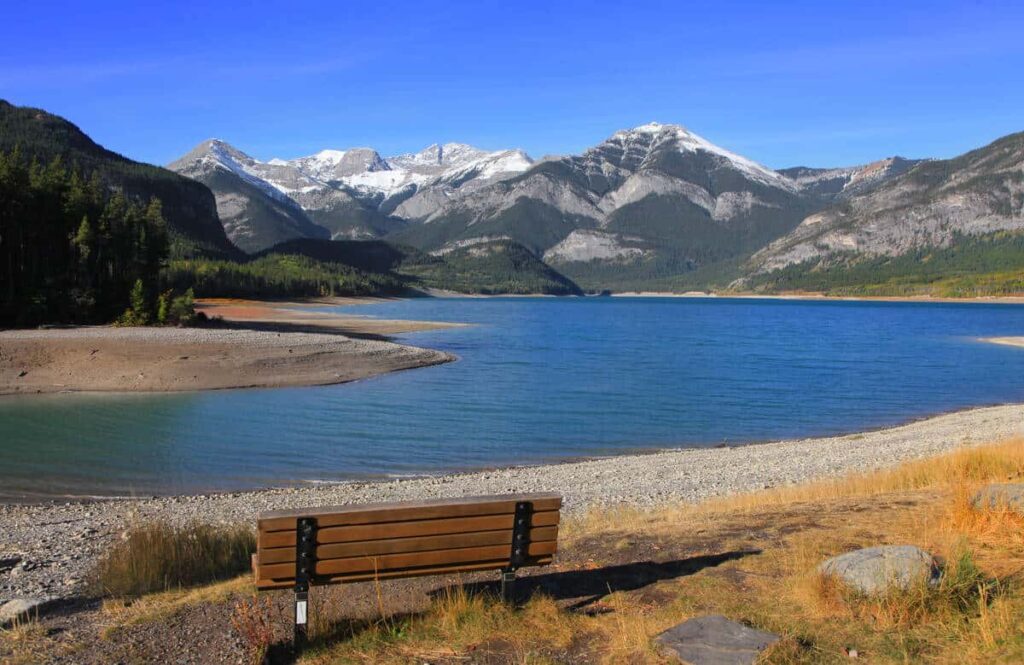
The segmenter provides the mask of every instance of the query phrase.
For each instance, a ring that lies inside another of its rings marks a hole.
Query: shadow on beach
[[[674,579],[695,574],[707,568],[715,567],[724,563],[760,553],[758,549],[751,549],[704,555],[664,562],[645,561],[598,568],[558,572],[548,572],[520,577],[515,584],[515,601],[521,602],[537,593],[541,593],[557,601],[574,601],[565,608],[571,611],[581,611],[613,592],[634,591],[663,580]],[[469,594],[498,594],[500,590],[498,582],[476,582],[460,585],[444,587],[431,593],[431,597],[437,597],[459,587]]]

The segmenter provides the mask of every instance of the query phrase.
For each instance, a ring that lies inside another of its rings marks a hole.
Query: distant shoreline
[[[684,292],[629,291],[611,293],[609,297],[664,298],[748,299],[812,301],[892,302],[925,303],[1008,304],[1024,304],[1024,296],[990,296],[966,298],[957,298],[922,296],[833,296],[817,293],[792,293],[770,294],[738,293],[726,293],[695,291]]]
[[[566,295],[555,296],[541,293],[531,294],[472,294],[453,292],[430,291],[422,294],[426,297],[434,297],[464,299],[519,298],[635,298],[730,299],[806,301],[841,302],[895,302],[918,303],[1009,304],[1024,304],[1024,295],[1004,296],[984,296],[965,298],[922,296],[836,296],[809,292],[769,294],[753,293],[694,291],[681,292],[663,291],[621,291],[602,294],[588,293],[582,296]]]

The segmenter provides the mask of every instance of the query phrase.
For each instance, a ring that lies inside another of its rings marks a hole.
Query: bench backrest
[[[295,585],[300,521],[313,524],[311,542],[305,552],[312,552],[310,583],[321,584],[486,570],[549,564],[557,548],[557,535],[562,497],[554,493],[523,494],[274,511],[261,514],[258,521],[258,546],[252,562],[258,589],[286,588]]]

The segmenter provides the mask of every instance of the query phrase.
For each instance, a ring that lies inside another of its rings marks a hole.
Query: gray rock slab
[[[752,665],[762,650],[780,639],[778,635],[752,628],[719,615],[709,615],[688,620],[665,631],[655,638],[666,653],[674,654],[681,662],[693,665]]]
[[[1005,483],[1001,484],[991,484],[978,491],[974,496],[972,502],[975,508],[982,509],[989,509],[1005,507],[1019,514],[1024,515],[1024,483]]]
[[[42,611],[46,604],[50,602],[49,599],[39,598],[17,598],[8,601],[0,605],[0,627],[4,627],[17,621],[33,619]]]
[[[906,545],[888,545],[871,547],[853,551],[828,559],[819,566],[819,571],[824,574],[837,576],[854,589],[869,595],[880,593],[894,587],[905,589],[917,580],[924,579],[933,584],[937,582],[940,574],[938,564],[932,555],[916,546]]]

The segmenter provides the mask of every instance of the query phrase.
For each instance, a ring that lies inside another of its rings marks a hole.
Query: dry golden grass
[[[108,634],[113,631],[144,623],[163,620],[176,614],[185,608],[203,604],[224,603],[234,595],[251,589],[252,581],[250,576],[246,575],[234,579],[189,589],[177,589],[156,593],[147,594],[137,598],[116,598],[104,600],[99,611],[103,619],[103,633]]]
[[[979,484],[1024,478],[1024,439],[1015,439],[994,445],[966,448],[941,456],[908,462],[890,469],[848,475],[833,479],[717,498],[697,504],[678,504],[650,510],[627,506],[603,508],[566,524],[563,533],[568,538],[600,532],[635,531],[649,529],[661,523],[669,525],[680,520],[710,522],[720,515],[756,511],[802,503],[828,502],[851,497],[862,498],[894,493],[937,488],[960,489],[968,499]]]
[[[450,659],[461,660],[458,655],[468,650],[489,651],[492,647],[512,657],[512,662],[531,663],[549,662],[541,652],[566,648],[580,632],[579,617],[563,611],[550,599],[540,595],[530,599],[522,609],[517,610],[488,595],[467,593],[461,586],[447,588],[436,597],[425,614],[413,618],[384,615],[375,620],[354,625],[316,626],[312,636],[317,642],[301,661],[305,663],[375,663],[442,662]]]
[[[720,499],[697,505],[674,505],[646,511],[632,509],[604,510],[568,522],[563,530],[566,556],[575,548],[587,548],[585,560],[620,562],[638,542],[652,544],[659,553],[682,541],[699,554],[704,543],[713,553],[757,545],[763,552],[653,585],[654,601],[641,590],[612,592],[601,601],[612,611],[592,616],[566,611],[550,598],[536,597],[518,612],[491,598],[452,591],[436,599],[425,613],[407,618],[385,617],[342,635],[335,632],[302,661],[313,663],[463,662],[471,654],[498,652],[493,662],[525,663],[581,660],[610,663],[661,663],[651,638],[664,629],[695,614],[720,613],[782,635],[784,639],[762,655],[765,663],[849,662],[851,649],[867,662],[1024,663],[1024,518],[1005,508],[975,510],[970,501],[983,483],[1024,480],[1024,440],[1015,440],[908,463],[892,469]],[[916,544],[945,561],[945,575],[936,587],[922,583],[878,597],[862,597],[818,573],[818,565],[830,555],[877,544]]]
[[[273,642],[272,607],[269,597],[255,595],[250,597],[242,597],[236,600],[232,610],[231,623],[233,629],[242,641],[247,661],[253,665],[261,665],[265,660]]]
[[[255,549],[255,535],[251,529],[243,527],[217,527],[199,524],[180,528],[157,522],[144,524],[129,530],[126,537],[114,545],[98,563],[91,575],[93,590],[101,594],[116,597],[131,597],[206,583],[236,575],[248,569],[251,554]]]
[[[49,640],[46,628],[39,621],[30,618],[16,621],[6,628],[0,629],[0,662],[4,665],[25,665],[40,662],[42,656],[49,648]]]
[[[669,505],[650,510],[601,510],[563,524],[558,564],[546,570],[548,595],[536,594],[521,608],[511,608],[494,597],[455,583],[428,599],[438,582],[320,587],[312,596],[312,647],[300,658],[303,663],[627,663],[665,663],[652,638],[670,626],[693,616],[719,613],[784,637],[762,656],[765,663],[848,663],[853,650],[870,663],[1024,663],[1024,517],[1005,506],[976,510],[971,501],[979,487],[990,482],[1024,481],[1024,439],[967,449],[873,473],[719,499],[696,505]],[[92,641],[106,636],[119,644],[140,623],[165,622],[167,630],[179,630],[178,622],[196,605],[222,605],[223,628],[244,636],[254,663],[266,649],[272,626],[281,640],[290,600],[274,594],[253,603],[249,576],[190,588],[185,584],[247,566],[252,533],[183,532],[156,525],[119,542],[105,563],[108,576],[124,570],[136,589],[156,587],[170,590],[105,601],[87,631]],[[817,572],[821,561],[847,550],[881,544],[914,544],[942,558],[946,574],[935,588],[923,583],[877,597],[863,597]],[[59,629],[47,634],[47,618],[0,631],[0,664],[45,662],[57,653],[69,663],[89,644]],[[630,582],[621,569],[666,571]],[[197,559],[199,578],[177,574]],[[573,586],[585,578],[584,591]]]

